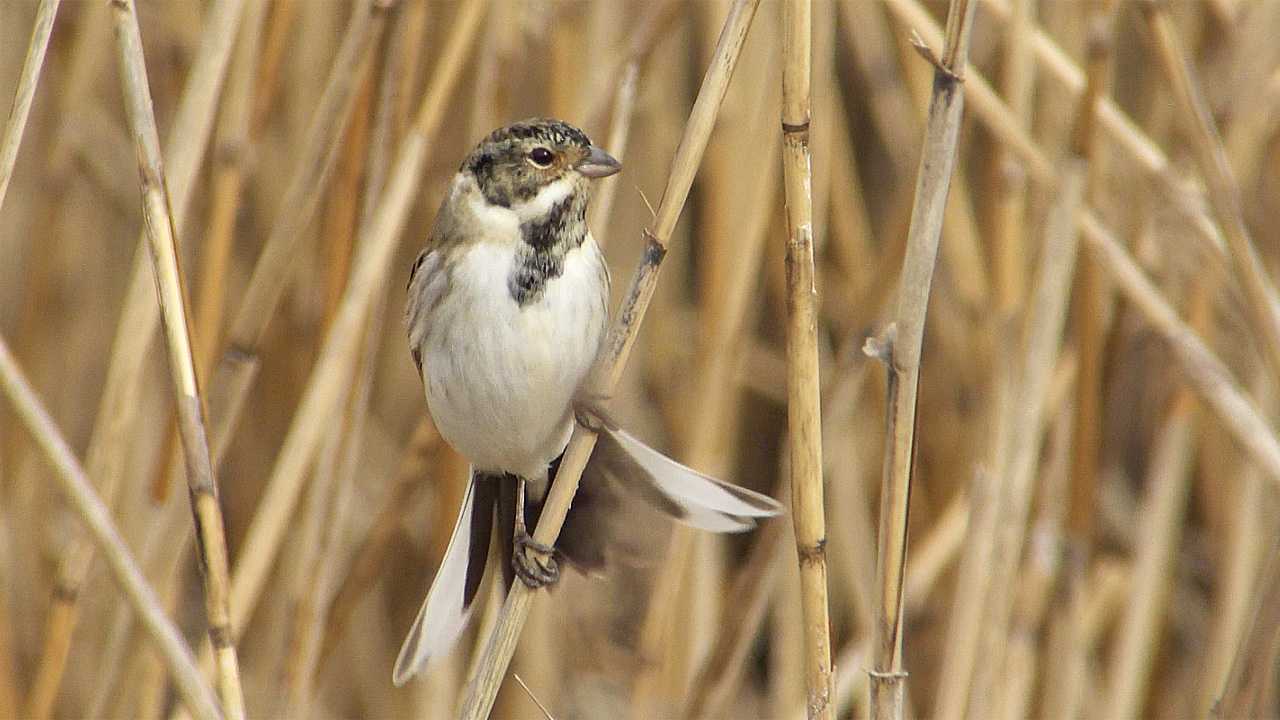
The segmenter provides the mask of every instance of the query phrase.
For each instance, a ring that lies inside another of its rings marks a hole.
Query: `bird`
[[[622,163],[593,143],[581,129],[560,120],[531,117],[494,130],[472,150],[450,182],[423,249],[410,268],[405,315],[410,353],[422,380],[428,411],[442,438],[471,463],[470,479],[447,549],[394,665],[393,682],[398,687],[425,669],[430,659],[447,653],[467,625],[487,563],[491,538],[496,534],[506,587],[517,578],[534,590],[557,582],[561,560],[587,573],[602,570],[608,555],[610,515],[619,515],[619,490],[690,526],[715,532],[743,532],[783,510],[772,498],[702,474],[663,455],[622,429],[584,386],[604,342],[609,319],[609,271],[585,218],[593,181],[619,173]],[[576,421],[598,431],[598,440],[555,548],[539,544],[530,536]]]

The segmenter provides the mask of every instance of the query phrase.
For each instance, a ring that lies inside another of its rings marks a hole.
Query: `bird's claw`
[[[518,533],[514,539],[514,550],[512,561],[514,572],[526,586],[533,590],[557,583],[560,576],[559,566],[554,556],[554,547],[535,541],[528,533]]]

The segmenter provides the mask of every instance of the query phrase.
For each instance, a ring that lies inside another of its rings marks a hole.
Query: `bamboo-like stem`
[[[159,313],[150,263],[140,237],[113,345],[105,382],[86,459],[87,470],[108,506],[115,501],[136,423],[143,368]],[[221,0],[210,7],[201,45],[178,105],[166,150],[168,187],[174,223],[180,237],[198,170],[202,162],[244,0]],[[72,630],[79,615],[79,591],[92,565],[94,545],[81,536],[69,543],[60,560],[53,599],[46,626],[46,641],[25,714],[36,719],[49,717],[65,667]]]
[[[833,693],[827,585],[825,510],[823,488],[820,399],[817,342],[817,311],[814,260],[811,184],[812,174],[808,145],[810,132],[811,102],[810,78],[812,49],[811,8],[810,0],[788,0],[783,7],[783,91],[782,110],[783,164],[788,225],[786,256],[788,299],[787,347],[789,466],[794,531],[800,570],[805,643],[808,718],[828,720],[833,717],[830,700]]]
[[[430,89],[423,100],[415,122],[402,144],[377,212],[361,233],[350,278],[316,361],[256,513],[242,545],[232,587],[235,628],[241,628],[256,605],[302,487],[302,483],[332,415],[345,400],[363,336],[364,322],[376,291],[383,287],[394,249],[421,180],[421,171],[427,148],[444,118],[447,102],[460,77],[486,5],[482,0],[473,0],[464,6],[445,46]]]
[[[1192,123],[1191,146],[1205,182],[1209,202],[1224,234],[1236,270],[1243,282],[1244,296],[1254,331],[1262,337],[1261,345],[1274,373],[1280,378],[1280,299],[1254,244],[1251,234],[1245,223],[1239,190],[1209,108],[1195,79],[1178,35],[1165,7],[1154,0],[1144,0],[1138,5],[1155,41],[1162,67],[1172,86],[1181,116]]]
[[[54,22],[61,0],[40,0],[30,41],[24,61],[14,99],[0,142],[0,209],[2,209],[14,168],[50,39]]]
[[[968,497],[961,495],[955,498],[922,540],[907,569],[904,596],[905,609],[908,616],[917,613],[924,607],[937,580],[956,558],[965,538],[968,517],[973,509]],[[848,711],[849,705],[856,701],[865,701],[867,685],[859,681],[866,665],[870,639],[865,637],[849,641],[835,658],[835,694],[833,702],[837,716],[844,716]],[[798,720],[806,719],[807,708],[800,708],[790,716]]]
[[[941,58],[922,50],[935,66],[933,91],[916,185],[916,194],[903,266],[896,319],[877,351],[888,366],[888,413],[878,541],[876,610],[874,615],[869,702],[874,720],[902,719],[904,710],[906,680],[902,662],[903,585],[905,578],[908,510],[914,455],[916,402],[925,318],[941,231],[941,225],[955,159],[964,95],[962,72],[967,63],[969,40],[976,2],[953,0],[948,13],[946,41]]]
[[[230,623],[228,558],[223,519],[205,430],[204,407],[196,372],[186,310],[188,303],[179,264],[175,229],[165,182],[159,136],[155,121],[135,5],[129,0],[118,0],[112,5],[126,109],[138,156],[144,214],[177,401],[177,412],[194,522],[197,532],[199,557],[203,573],[207,630],[215,655],[218,673],[218,691],[227,718],[243,718],[245,710],[238,661]]]
[[[194,716],[203,720],[221,720],[222,716],[212,689],[202,679],[190,652],[180,633],[168,618],[112,521],[110,512],[94,491],[84,470],[21,371],[4,340],[0,337],[0,389],[9,399],[24,424],[55,470],[62,491],[88,529],[92,541],[105,559],[113,577],[162,655],[175,680],[180,697]]]
[[[593,381],[595,389],[607,395],[617,385],[654,290],[665,250],[684,205],[759,1],[736,0],[727,16],[715,52],[674,157],[667,184],[652,230],[645,230],[646,249],[607,340]],[[516,582],[508,594],[494,630],[488,637],[475,675],[468,686],[460,716],[466,720],[480,720],[488,715],[509,662],[534,593],[527,586]],[[535,541],[552,545],[558,535],[596,438],[593,432],[578,426],[573,433],[535,531]]]

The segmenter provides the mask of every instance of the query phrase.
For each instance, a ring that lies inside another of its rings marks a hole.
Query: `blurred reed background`
[[[903,629],[910,715],[942,717],[1204,717],[1226,686],[1222,717],[1274,716],[1280,625],[1277,491],[1275,270],[1280,260],[1280,1],[982,0],[976,14],[963,125],[924,340]],[[466,468],[431,429],[400,321],[406,273],[458,162],[489,129],[532,114],[566,118],[620,157],[627,169],[598,190],[592,222],[613,267],[615,296],[625,290],[729,3],[493,1],[141,0],[138,10],[188,296],[196,366],[210,401],[209,424],[231,559],[231,609],[250,717],[452,717],[479,633],[422,680],[396,691],[390,667],[452,529]],[[148,580],[194,649],[204,643],[206,624],[169,376],[139,212],[138,168],[124,111],[108,2],[61,2],[0,216],[0,332],[97,488]],[[876,585],[876,524],[885,442],[885,370],[862,350],[892,319],[934,69],[911,47],[912,32],[940,52],[945,2],[915,0],[813,2],[813,180],[832,641],[840,717],[864,714]],[[615,406],[637,433],[697,468],[786,499],[786,289],[781,137],[781,6],[765,0],[756,16]],[[493,717],[543,718],[532,694],[557,718],[804,717],[804,649],[795,543],[785,518],[744,537],[691,536],[638,516],[639,559],[599,580],[568,574],[557,590],[536,599],[513,664]],[[171,679],[67,505],[40,450],[9,405],[0,403],[0,716],[164,718],[177,707]],[[357,230],[370,222],[422,96],[434,91],[424,177],[386,275],[353,290],[363,257]],[[56,3],[0,0],[0,88],[17,88],[37,15]],[[1066,187],[1085,187],[1078,254]],[[1222,155],[1192,111],[1200,100],[1220,133]],[[356,329],[343,317],[344,297],[360,296]],[[473,626],[487,628],[500,598],[496,592]],[[1092,127],[1086,85],[1102,99]]]

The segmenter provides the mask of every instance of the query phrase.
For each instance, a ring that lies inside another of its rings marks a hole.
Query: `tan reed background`
[[[805,417],[788,324],[788,253],[805,215],[783,204],[804,155],[780,130],[805,108],[782,97],[802,21],[774,0],[760,2],[677,223],[662,201],[682,137],[727,16],[753,1],[138,0],[136,9],[163,163],[138,183],[147,114],[121,78],[132,2],[0,0],[0,95],[17,98],[0,145],[0,596],[0,717],[178,717],[207,717],[242,693],[248,717],[454,717],[502,600],[494,587],[458,650],[419,682],[394,690],[390,667],[450,533],[466,469],[430,427],[400,321],[407,269],[459,160],[493,127],[535,114],[573,121],[624,161],[625,172],[599,186],[592,213],[621,300],[656,222],[670,251],[613,404],[636,433],[696,467],[790,501],[788,458],[811,456],[787,443],[788,415]],[[924,270],[907,243],[917,188],[940,156],[920,165],[936,73],[951,66],[944,0],[814,0],[809,10],[811,197],[833,717],[868,713],[868,669],[906,670],[903,705],[879,704],[877,717],[1276,717],[1280,643],[1280,450],[1276,382],[1280,377],[1280,42],[1280,0],[977,0],[961,81],[963,117],[923,330],[913,438],[889,438],[885,365],[910,309],[897,283]],[[795,534],[785,518],[739,538],[690,534],[638,512],[628,533],[636,557],[599,579],[569,573],[554,592],[535,594],[493,718],[558,718],[805,718],[816,657],[808,652]],[[877,537],[892,537],[906,512],[879,530],[887,451],[913,450],[900,659],[877,655],[897,589],[877,567]],[[199,438],[206,436],[225,527],[229,576],[217,572],[217,548],[193,542],[192,505],[206,527],[216,515],[200,476]],[[167,221],[143,225],[170,216],[181,283],[163,282],[161,314],[149,247],[163,266]],[[225,596],[236,654],[204,648]],[[176,304],[185,306],[190,348],[172,331]]]

